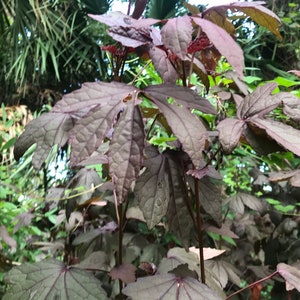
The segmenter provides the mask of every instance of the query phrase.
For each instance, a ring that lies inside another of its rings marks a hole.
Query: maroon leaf
[[[18,160],[33,144],[37,143],[37,147],[34,154],[32,164],[36,169],[40,169],[42,165],[47,157],[52,147],[57,144],[60,147],[64,146],[68,139],[68,132],[72,129],[73,125],[71,118],[68,114],[50,112],[42,115],[38,118],[33,120],[26,126],[25,130],[18,139],[15,144],[14,153],[16,159]]]
[[[209,39],[214,45],[218,51],[222,54],[236,71],[241,78],[243,77],[244,60],[243,53],[241,49],[231,36],[222,28],[215,24],[210,21],[200,18],[196,17],[192,17],[194,22],[201,27],[201,28],[206,34]]]
[[[5,281],[11,287],[9,289],[3,298],[3,300],[17,299],[33,299],[35,298],[42,299],[108,299],[105,291],[101,287],[101,282],[96,279],[93,275],[83,270],[64,265],[63,263],[55,260],[48,260],[32,264],[26,263],[14,268],[5,275]]]
[[[229,153],[230,153],[235,149],[239,142],[244,129],[246,127],[246,123],[242,120],[227,118],[223,120],[217,125],[217,129],[219,133],[219,140],[222,146],[223,151],[228,154]]]
[[[263,116],[275,109],[280,104],[283,99],[281,94],[271,95],[272,91],[277,87],[277,83],[271,82],[257,88],[256,88],[254,92],[244,98],[244,100],[238,108],[237,113],[238,118],[243,119],[247,118],[254,115]]]
[[[91,154],[95,152],[99,148],[107,134],[111,129],[116,116],[125,105],[126,104],[119,100],[123,99],[121,98],[117,101],[112,101],[108,103],[102,107],[98,106],[90,111],[86,116],[78,121],[75,125],[73,129],[70,134],[70,142],[72,149],[70,159],[70,167],[75,166],[79,164],[86,159],[90,158]],[[100,161],[96,162],[100,164]]]
[[[183,105],[184,107],[197,109],[205,113],[212,114],[217,114],[216,110],[211,104],[208,100],[200,96],[194,91],[186,87],[180,86],[173,84],[162,84],[158,85],[150,85],[143,90],[148,94],[156,99],[158,99],[163,102],[166,102],[168,98],[173,98],[179,104]]]
[[[14,226],[13,233],[16,233],[22,226],[26,226],[27,227],[31,224],[31,220],[35,217],[35,215],[29,212],[25,212],[18,215],[13,219],[13,222],[17,220],[18,221],[16,225]]]
[[[131,17],[120,12],[111,12],[110,14],[104,15],[97,15],[89,14],[89,17],[101,23],[103,23],[107,25],[112,27],[112,26],[133,27],[138,28],[147,27],[155,24],[161,21],[150,18],[137,20]]]
[[[80,269],[93,270],[105,270],[108,268],[107,255],[104,251],[97,251],[93,252],[86,258],[78,264],[77,264],[73,266]]]
[[[169,185],[169,176],[167,172],[165,167],[166,161],[165,157],[157,151],[155,151],[156,154],[145,160],[146,170],[142,174],[136,181],[135,190],[134,190],[138,200],[140,209],[142,210],[145,219],[149,229],[151,229],[160,222],[162,217],[166,214],[170,196]]]
[[[206,129],[199,119],[187,109],[184,107],[180,107],[175,104],[170,104],[164,99],[151,97],[151,100],[157,105],[159,109],[164,115],[167,121],[173,132],[182,144],[183,148],[192,160],[196,168],[200,165],[201,160],[202,156],[202,151],[204,150],[207,137],[207,133]]]
[[[166,48],[171,50],[178,57],[183,60],[185,59],[187,52],[187,48],[192,39],[192,35],[193,29],[191,22],[190,16],[184,16],[182,17],[178,17],[171,19],[169,19],[167,23],[163,26],[162,31],[161,29],[162,40]]]
[[[121,266],[115,267],[111,270],[109,274],[113,280],[119,279],[123,281],[124,283],[128,284],[135,281],[136,279],[136,275],[135,273],[137,269],[134,265],[130,264],[122,264]]]
[[[286,290],[292,290],[290,289],[296,288],[300,293],[300,270],[294,267],[283,263],[279,263],[277,266],[277,270],[282,277],[286,280],[288,289]]]
[[[300,131],[295,129],[288,125],[269,119],[263,119],[256,117],[252,117],[251,121],[254,125],[264,130],[267,134],[267,135],[273,139],[279,144],[288,150],[294,153],[300,157]]]
[[[16,249],[17,247],[17,242],[10,236],[8,231],[7,230],[5,226],[1,225],[0,228],[0,239],[1,239],[10,247]]]
[[[177,72],[174,67],[169,60],[167,55],[165,51],[160,49],[156,47],[152,47],[149,51],[149,55],[155,68],[160,75],[164,82],[169,83],[175,83],[178,78],[179,77]]]
[[[191,277],[181,278],[169,273],[169,274],[156,275],[143,278],[138,278],[138,280],[134,283],[129,284],[122,292],[133,300],[148,299],[203,299],[218,300],[223,299],[218,296],[216,292],[212,290],[208,287],[197,280]]]
[[[108,155],[110,164],[109,171],[115,185],[116,193],[119,203],[122,203],[126,198],[132,183],[137,178],[142,164],[145,139],[144,127],[142,117],[139,108],[134,105],[133,99],[126,107],[124,112],[121,115],[117,125],[116,126],[110,146]]]
[[[97,106],[107,105],[107,103],[116,103],[121,101],[138,89],[134,87],[123,83],[115,82],[87,82],[83,84],[81,88],[75,91],[64,96],[61,100],[56,103],[51,112],[59,112],[70,113],[75,116],[80,118],[86,115],[89,111]]]
[[[179,158],[177,153],[169,152],[167,156],[168,160],[169,173],[170,177],[170,199],[167,214],[167,221],[170,231],[175,233],[181,241],[187,250],[189,245],[190,235],[191,230],[193,227],[193,223],[189,212],[187,207],[187,203],[188,199],[186,197],[187,193],[186,190],[186,186],[182,178],[183,170],[179,167],[178,162]]]
[[[123,46],[136,48],[143,45],[151,43],[152,39],[150,35],[150,28],[144,28],[124,27],[115,26],[108,29],[108,34],[115,40],[121,43]]]

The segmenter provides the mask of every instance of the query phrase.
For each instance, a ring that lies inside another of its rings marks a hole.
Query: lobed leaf
[[[40,169],[48,155],[53,146],[57,144],[60,148],[65,145],[69,137],[68,132],[72,129],[73,125],[71,117],[67,114],[56,112],[50,112],[42,115],[38,118],[33,120],[26,126],[25,130],[17,140],[15,144],[14,153],[15,159],[18,160],[32,145],[36,143],[37,147],[34,154],[32,162],[33,166],[37,169]]]
[[[222,28],[210,21],[200,18],[196,17],[192,17],[193,21],[199,26],[200,26],[202,30],[220,53],[225,57],[232,67],[233,67],[240,77],[243,77],[244,60],[243,51],[229,34]]]
[[[295,267],[288,265],[284,263],[279,263],[277,266],[277,270],[280,275],[286,280],[286,282],[290,288],[286,290],[292,290],[290,289],[296,288],[300,293],[300,270]]]
[[[101,287],[101,282],[96,279],[93,275],[85,271],[73,267],[67,266],[56,260],[53,259],[45,261],[32,264],[26,263],[14,268],[7,273],[4,279],[10,288],[3,298],[3,300],[32,299],[59,299],[63,300],[80,299],[84,299],[95,300],[100,298],[103,299],[108,299],[105,291]]]
[[[128,284],[135,281],[136,279],[136,275],[135,273],[137,269],[133,264],[129,264],[128,263],[112,268],[112,269],[109,274],[112,279],[114,280],[119,279],[123,281],[124,283]]]
[[[192,39],[193,28],[192,25],[191,20],[189,16],[181,16],[183,17],[178,17],[171,19],[169,19],[167,23],[162,27],[161,32],[162,39],[163,43],[166,48],[171,50],[174,54],[182,60],[186,59],[187,50],[188,46]]]
[[[138,107],[136,107],[134,101],[131,101],[126,107],[124,112],[120,116],[120,118],[115,128],[115,129],[108,154],[109,162],[109,172],[115,185],[116,193],[118,202],[121,203],[125,200],[132,183],[138,176],[142,164],[145,139],[144,125],[141,113]]]
[[[201,283],[197,280],[191,277],[181,278],[169,273],[169,274],[156,275],[143,278],[139,278],[135,283],[128,284],[127,287],[122,290],[123,293],[128,296],[133,300],[146,299],[162,299],[160,300],[175,299],[181,300],[186,299],[203,299],[218,300],[222,299],[215,292],[205,285]]]

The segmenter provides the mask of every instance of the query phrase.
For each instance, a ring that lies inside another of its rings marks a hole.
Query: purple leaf
[[[121,43],[123,46],[136,48],[143,45],[152,43],[152,39],[150,33],[150,28],[145,28],[123,27],[115,26],[108,29],[108,34],[115,40]]]
[[[121,115],[114,132],[108,155],[110,164],[109,171],[115,185],[116,193],[118,202],[122,203],[126,198],[131,185],[137,178],[142,164],[145,139],[144,124],[139,108],[134,105],[133,99],[126,107],[124,112]]]
[[[151,229],[160,222],[162,217],[166,214],[170,196],[169,185],[169,176],[166,170],[165,164],[167,163],[165,157],[155,150],[155,156],[152,156],[155,148],[153,146],[151,157],[147,158],[144,163],[146,169],[139,177],[136,182],[134,191],[137,197],[139,204],[139,206],[142,211],[147,224],[148,228]],[[146,150],[146,157],[148,152],[149,147]]]
[[[223,120],[217,125],[217,129],[219,133],[219,140],[222,146],[224,153],[228,154],[232,152],[235,149],[239,142],[244,129],[246,127],[246,123],[242,120],[227,118]]]
[[[112,279],[114,280],[119,279],[123,281],[124,283],[128,284],[135,281],[136,279],[136,275],[135,273],[137,269],[133,264],[130,264],[126,263],[119,266],[115,267],[111,270],[109,274]]]
[[[201,160],[202,156],[202,151],[204,150],[207,137],[207,133],[206,129],[199,119],[187,109],[184,107],[180,107],[175,104],[170,104],[164,99],[151,97],[151,100],[157,105],[159,109],[164,115],[167,121],[173,132],[182,144],[183,148],[192,160],[196,168],[200,165]]]
[[[145,88],[144,91],[156,99],[158,99],[163,102],[166,102],[168,98],[173,98],[177,103],[182,105],[185,107],[192,109],[197,109],[205,113],[212,114],[217,114],[216,110],[211,104],[208,100],[200,96],[194,91],[186,87],[180,86],[173,84],[162,84],[158,85],[151,85]]]
[[[238,118],[243,119],[247,118],[254,115],[263,116],[270,112],[280,105],[281,101],[283,100],[280,93],[275,95],[271,94],[273,90],[277,87],[277,83],[271,82],[266,84],[255,89],[254,92],[246,96],[237,110],[237,114]]]
[[[64,96],[61,100],[56,103],[51,112],[59,112],[70,113],[77,117],[81,117],[87,114],[89,111],[97,106],[102,106],[108,103],[116,103],[121,101],[136,90],[136,88],[132,86],[117,82],[87,82],[83,84],[81,88],[75,91]]]
[[[152,47],[149,51],[149,55],[155,68],[160,75],[164,82],[169,83],[175,83],[178,78],[179,77],[177,72],[174,67],[169,60],[167,55],[165,51],[160,49],[156,47]]]
[[[122,291],[125,295],[130,297],[132,300],[149,299],[203,299],[218,300],[223,299],[218,296],[216,292],[212,290],[208,287],[197,280],[191,277],[181,278],[169,273],[169,274],[156,275],[142,278],[138,278],[136,282],[128,284]]]
[[[290,288],[286,290],[292,290],[290,289],[296,288],[300,293],[300,270],[292,266],[288,265],[284,263],[279,263],[277,266],[277,270],[280,275],[286,280],[287,286],[291,287]]]
[[[138,28],[147,27],[155,24],[161,21],[150,18],[137,20],[131,17],[120,12],[111,12],[110,14],[104,15],[97,15],[89,14],[89,17],[101,23],[103,23],[111,27],[113,26],[132,27]]]
[[[13,220],[13,222],[17,220],[18,221],[16,225],[14,226],[13,233],[15,233],[23,226],[29,227],[30,224],[32,219],[35,218],[35,215],[29,212],[25,212],[25,213],[18,214]]]
[[[96,279],[93,275],[83,270],[64,265],[63,263],[52,259],[32,264],[26,263],[12,269],[5,276],[5,281],[11,287],[5,295],[4,294],[3,300],[16,299],[86,299],[108,299],[105,291],[101,287],[101,282]]]
[[[187,52],[187,48],[192,39],[193,27],[192,28],[191,20],[189,16],[185,16],[181,17],[177,17],[172,19],[169,19],[167,23],[162,27],[161,33],[163,42],[166,48],[169,49],[181,59],[184,60],[186,57]]]
[[[264,130],[267,134],[267,135],[273,139],[279,144],[288,150],[299,156],[300,156],[300,131],[295,129],[288,125],[269,119],[263,119],[256,117],[250,119],[251,123],[260,128]]]
[[[38,118],[33,120],[26,126],[25,130],[15,143],[14,154],[17,161],[29,148],[33,144],[37,143],[37,147],[34,154],[32,164],[36,169],[40,169],[42,165],[47,157],[52,147],[57,144],[60,147],[64,146],[68,139],[68,133],[74,125],[71,118],[68,114],[60,113],[56,113],[50,112],[42,115]]]
[[[10,236],[8,231],[7,230],[5,226],[1,225],[0,228],[0,240],[2,240],[10,247],[16,249],[17,247],[17,242]]]
[[[216,48],[227,60],[236,71],[241,78],[243,78],[244,58],[242,49],[238,45],[230,35],[222,28],[215,24],[210,21],[200,18],[196,17],[192,17],[193,21],[200,26],[203,31]]]

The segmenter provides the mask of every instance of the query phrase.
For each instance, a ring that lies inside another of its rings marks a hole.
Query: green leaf
[[[91,300],[104,299],[108,299],[105,291],[101,287],[101,282],[96,279],[93,275],[83,270],[64,265],[63,263],[52,259],[50,260],[44,261],[32,264],[26,263],[14,268],[5,275],[5,281],[9,286],[8,292],[4,295],[3,300],[17,300],[21,299],[25,300],[36,299],[59,299],[63,300],[80,299],[87,299]]]

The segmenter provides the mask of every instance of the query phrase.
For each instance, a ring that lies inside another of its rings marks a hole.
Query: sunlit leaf
[[[292,288],[296,288],[300,293],[300,270],[292,266],[288,265],[284,263],[279,263],[277,266],[277,270],[282,277],[284,278],[291,288],[288,289],[291,290]]]
[[[200,18],[196,17],[192,17],[193,21],[200,26],[203,31],[214,45],[219,52],[223,55],[235,70],[241,78],[242,76],[243,78],[244,60],[243,51],[229,34],[222,28],[215,24],[210,21]]]
[[[78,298],[81,299],[108,299],[106,293],[101,287],[101,283],[91,274],[83,270],[64,265],[63,263],[55,260],[48,260],[32,264],[26,263],[14,268],[5,275],[5,281],[11,287],[2,299],[7,300],[13,300],[22,299],[26,300],[38,298],[39,299],[54,299],[69,300]]]
[[[193,29],[191,22],[190,16],[184,16],[182,17],[178,17],[171,19],[169,19],[167,23],[162,27],[161,33],[163,42],[167,49],[169,49],[181,59],[184,60],[186,56],[187,52],[187,48],[192,39],[192,35]]]
[[[135,283],[128,284],[126,288],[121,291],[128,296],[133,300],[148,299],[176,299],[180,300],[189,299],[203,299],[218,300],[222,299],[212,290],[205,285],[193,278],[188,277],[184,278],[177,277],[173,274],[165,274],[161,275],[156,275],[143,278],[139,278]]]
[[[222,250],[213,248],[209,248],[205,247],[203,248],[204,260],[206,260],[211,259],[220,255],[226,251],[227,250]],[[199,249],[194,247],[190,247],[189,250],[190,252],[195,253],[198,257],[199,255]]]
[[[132,183],[138,176],[142,164],[145,139],[144,127],[142,117],[139,108],[134,105],[133,99],[126,107],[125,111],[121,115],[114,132],[108,155],[110,164],[109,167],[109,171],[115,185],[117,200],[121,203],[125,200]]]

